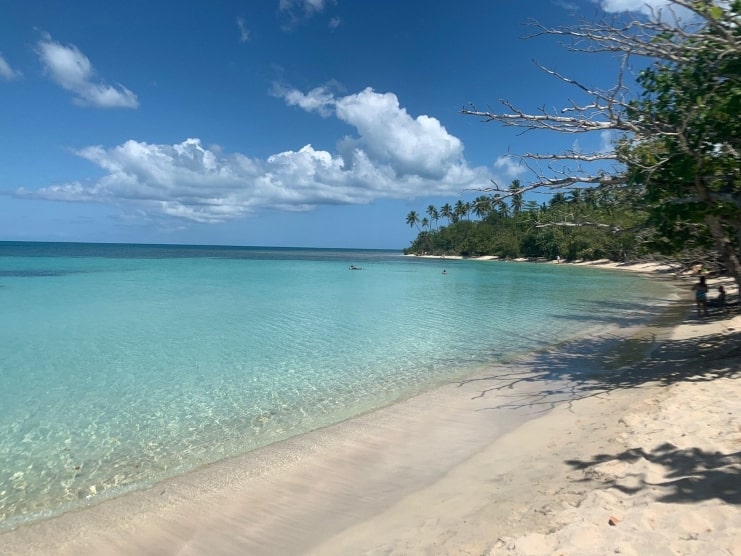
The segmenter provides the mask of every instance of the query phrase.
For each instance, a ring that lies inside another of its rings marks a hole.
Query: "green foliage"
[[[534,202],[516,203],[512,211],[502,209],[507,206],[493,197],[481,196],[471,204],[476,221],[459,219],[432,231],[422,231],[405,252],[409,254],[480,256],[497,256],[503,258],[555,258],[592,260],[606,258],[620,261],[644,254],[643,243],[638,241],[633,230],[645,223],[647,215],[630,202],[628,192],[613,193],[601,190],[585,189],[567,199],[564,195],[555,196],[549,205],[541,207]],[[458,201],[455,206],[465,207],[466,203]],[[439,209],[441,215],[446,211]]]
[[[659,61],[640,74],[638,82],[642,89],[642,95],[628,107],[627,117],[642,125],[645,130],[639,140],[623,141],[618,151],[627,164],[630,183],[643,188],[650,222],[655,231],[650,247],[665,253],[695,247],[707,249],[713,246],[723,255],[727,266],[737,274],[741,234],[741,80],[741,2],[735,1],[725,9],[715,5],[699,3],[700,9],[719,26],[705,29],[679,42],[683,55],[673,62]]]

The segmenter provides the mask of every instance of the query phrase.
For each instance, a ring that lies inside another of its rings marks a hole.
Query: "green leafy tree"
[[[638,81],[643,89],[641,97],[630,105],[627,115],[635,120],[649,118],[657,132],[641,141],[623,141],[620,153],[628,163],[630,182],[643,188],[651,208],[652,221],[665,240],[664,244],[677,248],[683,245],[711,240],[729,270],[741,284],[741,260],[739,253],[741,234],[741,87],[741,2],[733,2],[726,11],[717,6],[707,6],[704,15],[711,20],[703,31],[684,40],[686,55],[682,60],[654,64],[640,74]],[[728,39],[721,47],[718,42],[719,35]]]

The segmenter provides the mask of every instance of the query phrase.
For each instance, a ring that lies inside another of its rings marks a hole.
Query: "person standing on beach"
[[[707,286],[705,277],[701,276],[698,283],[696,283],[693,287],[695,294],[696,305],[697,305],[698,316],[705,315],[703,316],[708,316],[707,301],[708,286]]]
[[[708,300],[707,304],[711,307],[717,307],[725,311],[727,300],[725,288],[722,284],[718,288],[718,296],[714,299]]]
[[[725,289],[723,285],[718,286],[718,292],[719,290],[718,296],[715,301],[718,306],[722,308],[725,308],[727,299],[726,297],[726,293]]]

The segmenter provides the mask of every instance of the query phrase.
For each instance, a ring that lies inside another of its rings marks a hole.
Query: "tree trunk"
[[[705,219],[708,226],[715,241],[717,249],[722,258],[728,272],[734,279],[741,293],[741,260],[732,240],[727,233],[720,219],[716,215],[708,214]]]
[[[722,218],[711,212],[705,215],[705,221],[715,242],[716,248],[726,268],[727,273],[731,275],[739,288],[739,292],[741,292],[741,258],[732,239],[729,234]],[[702,174],[698,172],[695,177],[694,186],[700,200],[712,211],[716,204],[705,181],[701,176]]]

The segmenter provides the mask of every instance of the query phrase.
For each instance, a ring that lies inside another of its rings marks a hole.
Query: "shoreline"
[[[335,555],[354,553],[385,554],[583,555],[620,553],[638,556],[646,554],[741,554],[741,514],[737,508],[741,501],[741,427],[737,418],[741,415],[741,338],[741,316],[710,322],[686,321],[673,328],[670,339],[647,362],[647,374],[559,406],[544,417],[526,423],[452,471],[443,481],[399,503],[383,515],[329,540],[311,554]],[[374,541],[381,531],[385,542]]]
[[[587,487],[568,473],[564,464],[567,446],[583,459],[591,454],[575,440],[579,429],[591,443],[597,429],[605,431],[604,445],[613,435],[616,422],[593,424],[618,407],[622,413],[657,396],[657,387],[650,382],[667,356],[662,352],[655,357],[646,376],[611,384],[609,369],[619,365],[627,350],[605,331],[604,336],[577,341],[578,358],[564,350],[545,352],[527,360],[500,366],[499,371],[435,390],[367,415],[277,444],[269,449],[231,459],[130,494],[0,535],[0,554],[194,554],[269,553],[360,554],[414,554],[458,552],[461,547],[481,547],[481,553],[550,554],[536,551],[558,538],[541,532],[560,520],[558,503],[565,504],[564,512],[599,490],[599,482],[592,477]],[[696,322],[690,318],[667,331],[632,330],[636,353],[626,355],[638,360],[662,335],[672,341],[678,333],[695,337],[727,321]],[[569,380],[553,380],[550,374],[537,372],[554,365]],[[559,431],[570,430],[564,439],[573,441],[559,448]],[[562,496],[560,502],[546,502],[539,511],[535,502]],[[730,319],[726,335],[741,324]],[[591,419],[595,430],[587,432],[584,424]]]
[[[600,266],[608,268],[624,268],[628,270],[632,270],[644,268],[649,272],[653,273],[662,272],[668,270],[679,270],[681,266],[675,263],[641,262],[628,262],[622,263],[613,261],[609,259],[583,260],[574,260],[539,258],[529,258],[525,257],[515,258],[504,258],[492,255],[474,256],[451,255],[407,254],[401,256],[408,257],[426,259],[486,261],[507,262],[524,262],[571,265],[592,266]]]

